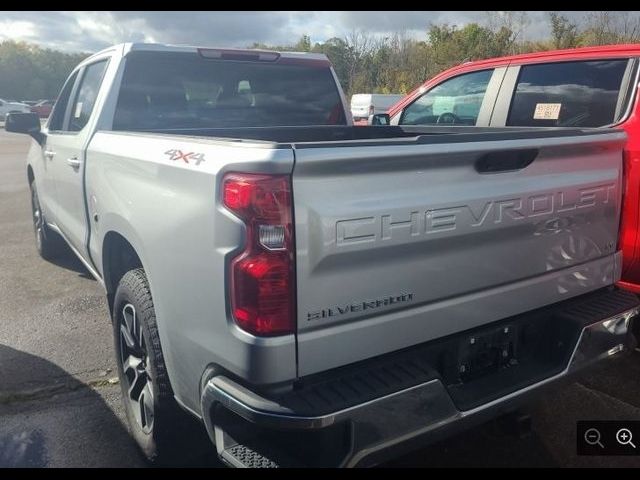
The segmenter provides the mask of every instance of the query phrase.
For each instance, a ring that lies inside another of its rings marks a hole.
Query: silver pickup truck
[[[5,130],[33,136],[25,173],[31,188],[37,248],[45,259],[59,254],[63,239],[105,289],[113,321],[116,358],[131,433],[150,460],[172,462],[191,437],[184,433],[194,418],[204,425],[221,459],[231,466],[368,466],[498,415],[514,411],[528,396],[590,364],[626,352],[636,344],[630,325],[639,308],[637,297],[615,288],[621,266],[618,239],[623,179],[622,154],[625,133],[614,130],[370,126],[353,128],[341,88],[327,58],[321,55],[124,43],[100,52],[82,62],[70,75],[44,128],[34,114],[9,114]]]

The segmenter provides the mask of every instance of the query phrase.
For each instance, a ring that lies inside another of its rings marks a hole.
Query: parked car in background
[[[37,113],[40,118],[47,118],[50,114],[55,103],[55,100],[41,100],[31,107],[31,112]]]
[[[351,111],[354,123],[355,124],[366,125],[369,116],[375,114],[384,113],[394,104],[404,97],[402,94],[354,94],[351,98]]]
[[[390,125],[430,125],[434,124],[509,127],[612,127],[624,129],[629,137],[624,150],[625,171],[625,197],[619,245],[623,253],[622,280],[619,285],[640,294],[640,113],[640,103],[637,92],[639,83],[640,44],[627,44],[541,52],[469,62],[445,71],[425,83],[389,109]],[[595,246],[579,242],[572,248],[587,249]]]
[[[8,113],[28,113],[31,111],[29,105],[23,103],[17,102],[11,102],[0,98],[0,120],[4,120]]]

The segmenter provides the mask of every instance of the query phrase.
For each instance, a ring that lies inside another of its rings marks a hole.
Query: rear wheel
[[[35,182],[30,183],[32,206],[32,216],[37,250],[41,257],[46,260],[50,260],[60,256],[64,249],[64,243],[61,237],[55,232],[48,227],[41,208]]]
[[[198,456],[212,450],[203,427],[198,421],[181,409],[175,400],[165,365],[157,327],[154,306],[144,269],[139,268],[127,272],[120,281],[114,300],[113,318],[116,359],[126,415],[132,435],[147,458],[152,462],[163,465],[183,465],[198,460]]]

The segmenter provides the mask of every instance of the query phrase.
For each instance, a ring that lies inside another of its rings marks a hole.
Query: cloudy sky
[[[342,37],[355,30],[364,30],[370,33],[383,35],[396,31],[404,31],[407,35],[423,38],[430,23],[447,23],[461,26],[473,21],[483,23],[500,18],[501,12],[442,11],[326,12],[303,11],[299,12],[115,12],[0,12],[0,41],[7,39],[22,40],[65,51],[96,51],[109,45],[122,42],[139,41],[199,45],[247,47],[254,42],[280,45],[294,43],[302,34],[308,34],[313,42],[321,42],[335,36]],[[534,39],[546,36],[548,29],[545,12],[527,12],[528,24],[524,34],[526,39]],[[568,12],[569,17],[577,17],[582,12]]]

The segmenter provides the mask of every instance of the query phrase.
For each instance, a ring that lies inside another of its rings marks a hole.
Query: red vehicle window
[[[628,63],[627,59],[584,61],[528,65],[521,67],[515,93],[511,104],[507,125],[512,126],[570,127],[598,127],[613,124],[622,112],[617,112],[618,97],[625,72]]]
[[[405,125],[446,124],[476,125],[477,120],[487,87],[492,76],[493,70],[484,70],[458,76],[445,81],[424,94],[405,109],[399,123]]]

